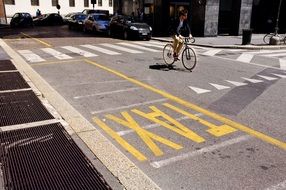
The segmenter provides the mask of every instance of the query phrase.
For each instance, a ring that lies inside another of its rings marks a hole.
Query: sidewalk
[[[196,42],[192,45],[197,46],[215,48],[222,48],[243,49],[254,49],[258,50],[263,49],[286,49],[286,44],[276,45],[268,45],[263,42],[263,38],[265,34],[252,34],[251,43],[250,45],[241,45],[242,43],[242,36],[227,36],[207,37],[195,37]],[[172,41],[172,37],[152,37],[153,40],[156,40],[166,42]]]

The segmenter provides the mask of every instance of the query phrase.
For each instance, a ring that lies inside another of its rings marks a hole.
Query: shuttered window
[[[102,0],[98,0],[98,6],[102,6]]]
[[[113,1],[114,0],[109,0],[109,7],[112,7]]]
[[[15,5],[15,0],[4,0],[5,5],[6,4]]]
[[[75,7],[75,0],[69,0],[69,6],[71,7]]]
[[[31,0],[31,5],[34,6],[39,6],[39,0]]]
[[[89,0],[84,0],[84,7],[89,7]]]
[[[58,0],[52,0],[52,6],[54,6],[58,5]]]

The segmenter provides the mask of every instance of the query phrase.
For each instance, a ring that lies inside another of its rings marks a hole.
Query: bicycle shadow
[[[169,66],[165,64],[161,64],[157,63],[154,65],[149,65],[149,69],[159,70],[164,71],[169,71],[173,70],[176,71],[189,72],[193,72],[188,70],[187,70],[183,68],[179,68],[175,66],[177,65],[171,65]]]

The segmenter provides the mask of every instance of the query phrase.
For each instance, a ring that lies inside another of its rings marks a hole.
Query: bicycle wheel
[[[165,63],[167,66],[171,66],[175,61],[174,57],[173,56],[173,45],[171,44],[166,44],[163,50],[163,58],[165,62]]]
[[[196,65],[197,61],[197,57],[195,52],[193,48],[189,47],[187,47],[183,50],[182,55],[182,63],[184,67],[188,70],[192,71]]]
[[[273,34],[266,34],[263,39],[263,40],[265,44],[269,44],[270,43],[270,39],[275,35]]]

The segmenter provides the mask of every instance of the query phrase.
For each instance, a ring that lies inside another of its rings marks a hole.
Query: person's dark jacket
[[[171,23],[170,31],[170,35],[181,35],[185,37],[187,37],[191,34],[191,30],[189,26],[188,21],[186,20],[183,21],[183,25],[180,30],[178,34],[177,29],[180,23],[180,19],[177,19],[172,22],[174,23]]]

